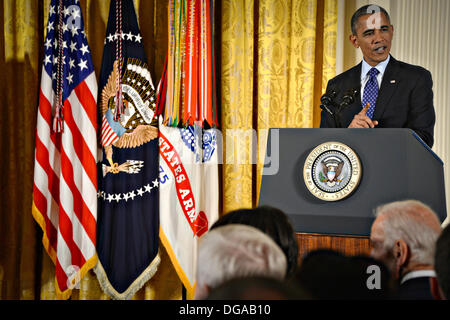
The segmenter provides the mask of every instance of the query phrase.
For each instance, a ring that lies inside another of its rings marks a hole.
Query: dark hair
[[[438,282],[441,289],[446,299],[450,299],[450,225],[447,225],[442,232],[438,239],[436,244],[435,257],[434,268],[436,272]]]
[[[251,277],[237,278],[231,279],[212,289],[208,295],[207,300],[294,300],[309,299],[311,298],[309,294],[301,288],[290,283],[271,278],[256,276]]]
[[[356,31],[358,22],[360,17],[365,15],[372,14],[376,13],[381,11],[386,17],[390,24],[390,17],[388,13],[385,9],[380,6],[371,4],[362,7],[357,10],[353,15],[351,19],[351,26],[352,34],[356,36]]]
[[[296,237],[291,222],[284,212],[275,208],[267,206],[263,206],[252,209],[239,209],[228,213],[223,216],[212,225],[211,229],[230,224],[242,224],[254,227],[260,230],[273,239],[275,243],[277,243],[285,255],[287,260],[287,267],[286,278],[292,277],[295,273],[297,267],[298,251],[298,246]]]
[[[299,268],[296,279],[299,285],[311,294],[314,299],[326,300],[331,299],[345,300],[349,299],[366,300],[384,300],[393,298],[395,295],[395,290],[394,283],[387,268],[384,264],[370,257],[364,256],[357,256],[351,257],[330,249],[320,249],[309,252],[304,258]],[[375,290],[371,290],[367,285],[367,280],[369,276],[367,272],[369,265],[379,266],[380,274],[380,287]]]

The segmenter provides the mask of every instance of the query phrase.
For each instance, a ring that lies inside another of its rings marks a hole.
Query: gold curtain
[[[242,207],[254,207],[257,203],[268,128],[307,128],[318,127],[320,123],[320,111],[319,107],[320,96],[325,89],[327,81],[334,76],[336,60],[337,0],[223,0],[222,5],[221,80],[222,92],[221,107],[223,136],[224,140],[223,191],[223,213]]]
[[[32,186],[34,147],[38,82],[39,30],[39,17],[34,13],[38,11],[39,5],[38,1],[25,1],[3,0],[1,8],[0,39],[2,43],[0,57],[0,77],[1,84],[0,99],[1,107],[0,126],[1,130],[0,139],[0,167],[2,168],[0,190],[1,203],[0,226],[0,268],[3,272],[3,279],[0,279],[1,298],[19,297],[18,292],[25,298],[33,298],[35,280],[35,274],[34,270],[37,266],[37,257],[36,231],[34,222],[30,215]]]
[[[215,38],[219,83],[218,94],[221,107],[221,123],[224,140],[224,164],[222,168],[222,213],[238,208],[255,206],[259,192],[261,164],[256,165],[251,157],[254,152],[259,164],[263,157],[251,150],[264,150],[266,129],[272,127],[317,127],[319,117],[318,102],[327,80],[334,76],[335,62],[337,0],[216,0]],[[31,215],[36,117],[45,32],[50,0],[0,0],[0,41],[2,45],[0,52],[0,101],[1,105],[0,128],[0,166],[3,170],[0,191],[0,299],[55,299],[54,266],[42,247],[42,233]],[[134,0],[147,57],[155,84],[159,81],[167,49],[167,0]],[[99,75],[110,0],[80,0],[88,40],[97,77]],[[161,264],[155,276],[135,295],[134,299],[180,299],[182,286],[164,250]],[[79,290],[73,290],[72,299],[109,299],[101,290],[92,271],[81,282]]]

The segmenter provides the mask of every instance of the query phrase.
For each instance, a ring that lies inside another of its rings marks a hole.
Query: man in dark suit
[[[435,243],[441,232],[439,219],[433,210],[421,202],[412,200],[392,202],[376,209],[376,217],[371,229],[370,240],[372,245],[371,256],[376,259],[383,262],[388,268],[392,276],[399,281],[398,298],[410,300],[433,300],[431,287],[437,276],[433,268]]]
[[[437,241],[436,246],[435,252],[434,267],[437,275],[436,280],[432,281],[431,286],[432,291],[433,295],[436,300],[450,300],[450,224],[448,224],[443,230]]]
[[[355,48],[360,48],[364,58],[361,63],[332,79],[328,83],[326,94],[333,100],[321,113],[321,128],[347,127],[352,128],[409,128],[415,131],[428,146],[432,147],[434,140],[435,113],[433,103],[432,78],[430,72],[423,68],[398,61],[391,56],[390,52],[394,29],[390,22],[390,18],[385,9],[375,5],[366,5],[355,12],[351,20],[352,32],[349,39]],[[340,107],[346,96],[352,98]]]

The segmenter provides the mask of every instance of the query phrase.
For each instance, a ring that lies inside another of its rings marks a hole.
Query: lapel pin
[[[391,80],[390,83],[392,83],[392,84],[397,82],[395,81],[397,80]]]

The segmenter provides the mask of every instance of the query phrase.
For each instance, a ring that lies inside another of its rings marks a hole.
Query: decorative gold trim
[[[50,257],[53,263],[56,265],[57,255],[56,251],[51,247],[49,241],[48,237],[46,233],[45,222],[42,214],[37,208],[33,199],[32,206],[32,214],[37,223],[38,223],[43,231],[42,243],[46,251]],[[80,281],[86,274],[90,269],[94,268],[97,263],[98,259],[97,254],[93,255],[83,266],[80,270]],[[72,293],[72,289],[68,289],[61,291],[58,284],[56,277],[55,278],[55,288],[57,299],[62,300],[66,300],[70,297]]]
[[[88,260],[83,266],[80,270],[80,281],[86,274],[89,270],[95,267],[98,261],[98,258],[96,253],[95,255]],[[72,289],[67,289],[63,291],[60,290],[55,276],[55,286],[57,299],[63,300],[67,300],[71,296],[72,292]]]
[[[179,263],[177,258],[165,234],[161,227],[160,226],[160,231],[159,235],[160,239],[164,246],[173,265],[176,271],[178,276],[186,289],[187,297],[185,297],[189,300],[193,300],[195,292],[195,283],[192,285],[183,270]]]
[[[153,277],[157,270],[161,260],[159,250],[158,253],[150,264],[132,284],[122,293],[117,292],[114,288],[109,281],[105,271],[99,259],[94,271],[97,276],[100,285],[103,291],[107,294],[113,299],[118,300],[130,300],[135,294],[138,290],[142,288],[145,283]]]
[[[42,214],[37,208],[33,199],[32,206],[32,214],[35,220],[39,225],[41,228],[43,232],[42,242],[45,249],[54,264],[56,264],[56,252],[50,245],[48,237],[46,233],[46,225]]]

